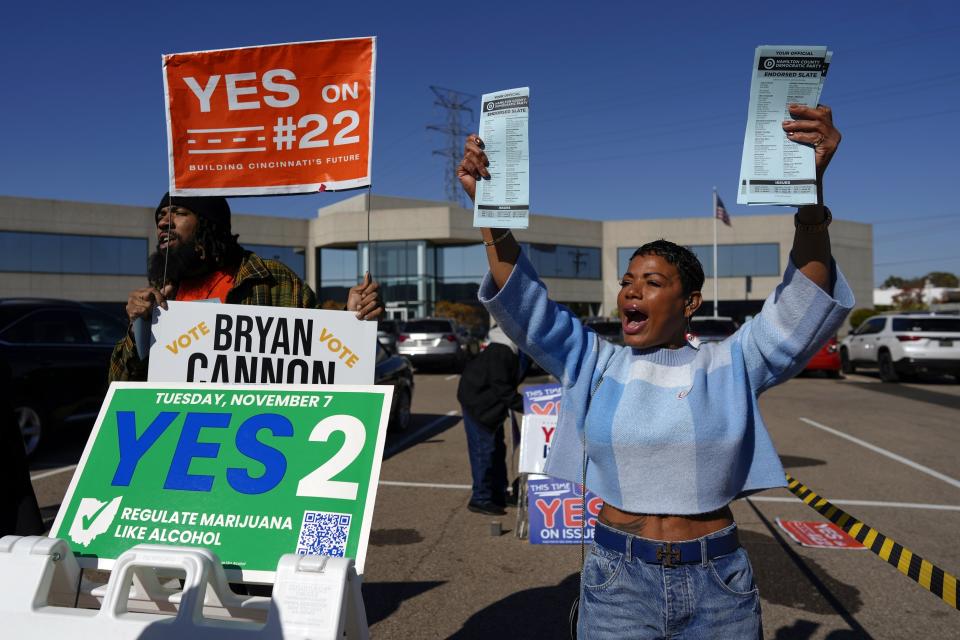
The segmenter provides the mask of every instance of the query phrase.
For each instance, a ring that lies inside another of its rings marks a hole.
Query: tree
[[[876,314],[876,310],[872,308],[857,308],[849,315],[849,321],[852,329],[856,329],[858,327],[868,318]]]
[[[960,280],[954,273],[934,271],[929,273],[925,276],[925,280],[928,280],[935,287],[957,288],[960,284]]]
[[[929,309],[923,300],[923,286],[917,287],[904,288],[900,293],[893,296],[893,302],[896,309],[900,311],[921,311]]]
[[[443,300],[437,302],[435,306],[434,316],[441,318],[449,318],[454,320],[461,325],[470,328],[479,327],[485,325],[485,318],[484,313],[478,305],[474,305]]]
[[[960,278],[953,273],[947,272],[934,271],[929,273],[924,276],[913,278],[905,278],[894,275],[889,276],[881,285],[882,288],[897,288],[901,289],[916,288],[922,288],[928,280],[932,286],[936,287],[957,288],[960,284]]]

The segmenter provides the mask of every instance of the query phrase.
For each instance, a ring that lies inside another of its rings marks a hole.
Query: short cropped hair
[[[705,279],[702,265],[696,255],[689,249],[664,239],[661,239],[644,244],[633,253],[631,260],[639,256],[657,255],[677,268],[680,276],[684,295],[688,295],[693,292],[701,290]]]

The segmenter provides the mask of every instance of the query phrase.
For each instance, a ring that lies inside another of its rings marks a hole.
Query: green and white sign
[[[392,386],[269,386],[198,384],[112,383],[50,534],[67,540],[84,568],[110,569],[118,555],[138,543],[204,546],[218,554],[230,579],[272,583],[277,562],[284,553],[354,557],[358,572],[362,574],[389,415]]]

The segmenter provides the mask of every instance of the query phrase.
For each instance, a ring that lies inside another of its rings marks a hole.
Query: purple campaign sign
[[[583,522],[583,496],[580,484],[548,477],[528,480],[528,496],[529,540],[531,544],[576,544],[580,542]],[[593,540],[594,526],[603,502],[599,497],[588,491],[586,498],[589,517],[582,532],[586,542]]]
[[[530,385],[522,389],[524,409],[524,414],[553,415],[558,415],[562,387],[558,384],[554,383],[548,383],[546,384]]]

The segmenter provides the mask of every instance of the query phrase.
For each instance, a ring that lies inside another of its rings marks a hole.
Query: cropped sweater
[[[759,411],[758,395],[798,373],[821,345],[836,333],[855,302],[851,290],[836,265],[832,265],[832,293],[826,292],[801,273],[790,258],[781,285],[766,299],[761,312],[724,341],[674,349],[660,348],[638,349],[613,345],[585,327],[569,309],[552,301],[531,264],[522,252],[510,277],[500,291],[488,273],[481,284],[479,298],[510,338],[563,385],[563,399],[545,473],[570,481],[581,482],[584,445],[587,453],[586,485],[607,503],[625,511],[644,514],[691,515],[712,512],[745,495],[786,484],[783,468]]]

